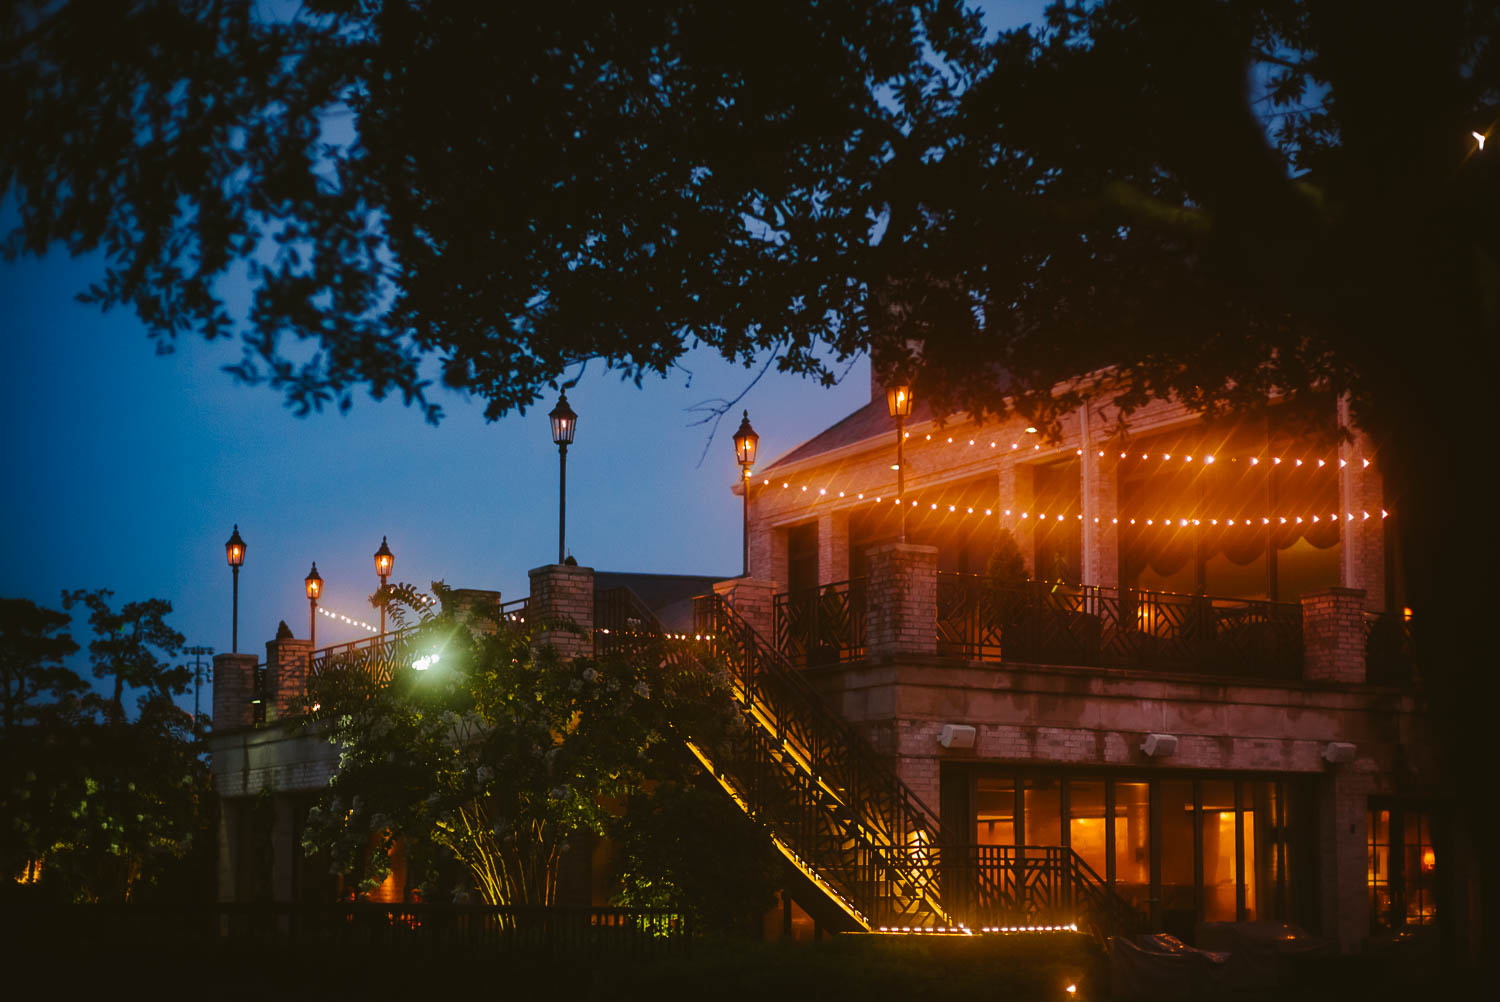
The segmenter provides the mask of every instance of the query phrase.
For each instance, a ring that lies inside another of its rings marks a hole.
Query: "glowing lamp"
[[[238,533],[237,523],[233,529],[232,535],[225,544],[227,561],[229,566],[236,569],[244,565],[245,543]]]
[[[737,460],[748,476],[749,469],[755,464],[759,438],[748,419],[748,411],[744,410],[742,421],[733,438]]]
[[[554,443],[560,446],[564,446],[572,444],[576,430],[577,415],[567,403],[565,389],[560,395],[558,403],[549,414]]]
[[[318,573],[315,562],[314,562],[308,575],[305,579],[305,588],[307,597],[311,600],[317,600],[321,595],[323,580]]]
[[[383,535],[381,545],[374,555],[375,566],[377,574],[383,581],[391,574],[394,560],[394,555],[388,546],[387,539]]]
[[[890,416],[903,418],[910,417],[912,409],[912,391],[908,385],[897,385],[888,388],[887,397],[888,408]]]

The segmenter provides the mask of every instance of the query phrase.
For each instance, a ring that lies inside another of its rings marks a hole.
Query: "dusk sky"
[[[486,424],[480,403],[443,393],[446,420],[434,428],[395,399],[377,403],[361,395],[351,413],[297,416],[268,388],[238,386],[219,367],[239,360],[239,342],[182,337],[174,354],[157,356],[135,315],[76,303],[72,296],[102,272],[102,257],[70,258],[60,247],[44,258],[0,263],[0,415],[7,429],[0,451],[6,473],[0,499],[0,594],[58,608],[63,589],[110,588],[117,603],[157,596],[173,602],[170,623],[192,643],[229,651],[231,586],[223,545],[236,522],[248,546],[240,587],[240,650],[260,653],[283,619],[300,638],[308,632],[308,606],[301,583],[313,560],[325,580],[324,607],[372,621],[367,598],[377,585],[371,557],[385,535],[395,555],[395,580],[501,590],[506,600],[528,594],[527,570],[556,559],[557,457],[546,418],[555,396],[538,409]],[[569,398],[580,417],[568,465],[569,549],[582,564],[607,569],[735,576],[740,571],[740,506],[729,490],[736,477],[732,443],[738,408],[712,441],[689,408],[706,400],[738,396],[754,375],[700,350],[665,380],[648,379],[640,391],[594,364]],[[761,437],[762,466],[868,400],[868,361],[860,358],[836,389],[772,372],[742,401]],[[1041,2],[988,4],[991,26],[1038,19]],[[361,638],[365,632],[319,616],[319,646]],[[14,205],[0,207],[0,231],[15,225]],[[73,636],[86,647],[88,627],[80,617]]]

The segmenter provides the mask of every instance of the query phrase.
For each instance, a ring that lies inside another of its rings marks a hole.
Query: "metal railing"
[[[397,668],[409,665],[415,655],[412,646],[416,629],[410,627],[348,643],[332,646],[311,652],[309,659],[309,680],[333,671],[366,673],[378,686],[390,683]]]
[[[968,659],[999,659],[1010,662],[1174,671],[1281,679],[1300,677],[1302,654],[1302,612],[1300,604],[1231,599],[1096,586],[1053,585],[1041,581],[1000,588],[982,576],[939,573],[938,578],[938,653]]]
[[[1147,918],[1111,890],[1092,868],[1069,847],[1049,846],[941,845],[913,860],[911,866],[921,872],[923,880],[939,888],[944,905],[956,919],[971,928],[1077,925],[1080,931],[1099,937],[1145,930]]]
[[[655,615],[627,585],[613,588],[596,590],[594,595],[593,642],[595,656],[638,650],[647,645],[658,641],[665,635],[665,631]]]
[[[1367,680],[1374,683],[1397,685],[1413,681],[1415,665],[1413,655],[1411,624],[1402,614],[1365,611],[1363,620],[1364,628]]]
[[[776,594],[773,601],[773,630],[776,647],[796,667],[818,666],[863,659],[865,654],[867,596],[865,578],[859,578],[789,593]]]
[[[656,956],[687,951],[694,933],[687,916],[676,910],[652,908],[349,903],[321,904],[263,902],[198,905],[75,905],[28,907],[25,927],[42,940],[54,933],[72,943],[220,943],[227,946],[302,945],[335,948],[373,948],[392,953],[475,952],[507,955],[624,956]]]
[[[717,594],[695,600],[696,628],[724,658],[749,727],[734,741],[733,762],[715,763],[715,769],[732,782],[746,811],[760,819],[867,924],[948,925],[949,921],[916,860],[939,841],[939,821],[847,719],[836,713],[781,654],[773,649]]]
[[[499,622],[503,628],[521,630],[525,629],[528,619],[530,600],[529,596],[499,604],[498,609]]]

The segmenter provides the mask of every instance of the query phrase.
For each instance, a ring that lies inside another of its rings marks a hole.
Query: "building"
[[[748,477],[750,574],[714,583],[687,618],[683,587],[707,592],[707,581],[648,582],[559,564],[534,569],[530,597],[503,607],[537,620],[566,615],[587,632],[537,637],[577,655],[600,649],[622,624],[691,635],[730,664],[749,726],[727,761],[690,747],[740,805],[764,823],[790,864],[789,900],[830,928],[925,929],[1084,926],[1099,934],[1155,928],[1193,939],[1204,923],[1286,920],[1355,950],[1375,935],[1416,928],[1470,934],[1464,842],[1449,829],[1449,791],[1433,760],[1420,673],[1408,657],[1412,621],[1376,458],[1335,400],[1273,405],[1256,421],[1213,425],[1173,404],[1154,403],[1120,420],[1102,383],[1051,439],[1015,421],[980,426],[918,410],[904,424],[904,489],[898,493],[895,426],[879,386],[868,405]],[[293,900],[307,893],[296,833],[299,811],[335,768],[330,748],[282,724],[301,711],[306,671],[385,659],[400,670],[394,638],[318,652],[286,635],[267,645],[267,659],[223,654],[216,659],[214,768],[224,800],[220,897]]]
[[[776,459],[750,478],[750,578],[719,587],[761,614],[748,617],[895,766],[908,787],[939,816],[947,839],[983,847],[1056,846],[1072,851],[1151,927],[1192,938],[1198,922],[1289,920],[1354,950],[1376,932],[1442,924],[1469,906],[1455,898],[1462,843],[1447,830],[1446,788],[1432,757],[1422,687],[1408,655],[1412,612],[1403,605],[1400,559],[1375,455],[1335,400],[1271,407],[1255,421],[1212,424],[1176,405],[1156,401],[1121,420],[1103,383],[1051,440],[1016,418],[1001,424],[936,419],[919,405],[904,427],[905,495],[897,498],[896,431],[883,387],[872,387],[870,404]],[[1013,536],[1032,582],[1001,583],[986,575],[1003,531]]]

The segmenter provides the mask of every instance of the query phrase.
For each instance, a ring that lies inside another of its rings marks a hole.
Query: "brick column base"
[[[551,647],[564,659],[590,655],[593,651],[592,631],[594,624],[594,568],[552,563],[530,570],[530,599],[527,612],[527,619],[537,626],[533,642],[534,650]]]
[[[867,653],[871,660],[891,658],[902,655],[932,655],[936,653],[937,547],[896,543],[872,548],[869,552],[869,567],[867,629]]]
[[[1303,622],[1304,660],[1303,676],[1306,680],[1351,683],[1363,683],[1366,679],[1365,638],[1363,616],[1365,594],[1364,590],[1335,587],[1305,594],[1301,598]]]

